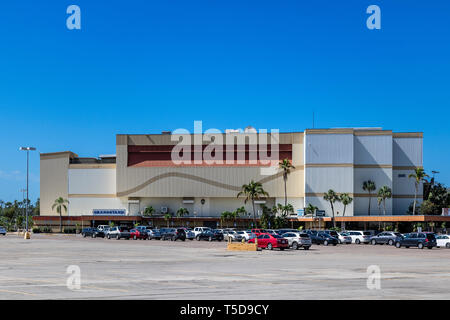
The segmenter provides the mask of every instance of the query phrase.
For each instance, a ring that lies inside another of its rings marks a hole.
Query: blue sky
[[[70,150],[84,157],[115,152],[115,133],[157,133],[178,128],[193,129],[193,120],[202,120],[204,128],[240,128],[251,125],[257,128],[277,128],[281,131],[301,131],[312,126],[312,111],[316,116],[315,127],[379,126],[396,131],[424,131],[424,169],[439,171],[438,180],[450,186],[450,133],[448,121],[450,113],[450,1],[426,1],[381,0],[313,1],[177,0],[159,1],[139,0],[117,1],[44,1],[20,0],[0,3],[0,101],[1,115],[0,199],[11,200],[22,197],[19,190],[25,187],[26,156],[17,149],[23,145],[36,146],[39,152]],[[31,157],[30,195],[33,200],[39,196],[39,155],[36,151]],[[365,9],[373,3],[381,7],[381,30],[367,30]],[[81,30],[67,30],[66,25],[66,9],[71,3],[81,7]]]

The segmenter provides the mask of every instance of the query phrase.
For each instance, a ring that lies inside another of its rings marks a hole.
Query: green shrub
[[[52,229],[49,227],[43,227],[42,229],[42,233],[52,233]]]
[[[76,233],[76,229],[74,228],[64,228],[63,231],[63,233],[70,234],[74,234]]]
[[[33,227],[32,230],[33,233],[41,233],[41,231],[39,227]]]

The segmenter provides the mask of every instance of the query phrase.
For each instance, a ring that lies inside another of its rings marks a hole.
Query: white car
[[[212,229],[208,227],[195,227],[193,231],[194,235],[194,238],[201,233],[206,231],[208,231],[206,230],[211,231]]]
[[[228,230],[223,232],[224,237],[224,241],[225,240],[231,239],[231,241],[241,241],[243,237],[244,236],[235,231],[232,231]]]
[[[345,232],[338,232],[338,239],[341,244],[351,244],[352,242],[352,237],[350,236]]]
[[[241,235],[245,240],[246,241],[248,241],[249,240],[251,236],[251,232],[245,231],[237,231],[237,233]]]
[[[347,231],[348,237],[349,235],[352,239],[352,243],[358,244],[363,243],[367,244],[370,242],[371,234],[370,232],[366,231]]]
[[[438,235],[437,237],[436,235],[437,247],[441,247],[450,248],[450,236],[448,235]]]
[[[284,238],[288,240],[289,246],[290,247],[292,247],[292,249],[296,250],[301,247],[305,250],[307,250],[311,247],[312,243],[311,239],[307,233],[292,232],[288,232],[281,235]]]

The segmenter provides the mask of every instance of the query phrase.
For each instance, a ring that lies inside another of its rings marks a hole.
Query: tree
[[[57,213],[59,213],[60,219],[60,231],[62,234],[62,208],[67,214],[67,208],[66,204],[70,204],[68,200],[61,197],[58,197],[52,206],[52,210],[54,210],[56,208]]]
[[[167,227],[169,228],[169,221],[172,217],[172,215],[168,212],[167,211],[164,215],[164,219],[165,219],[167,223]]]
[[[287,206],[287,178],[291,171],[291,169],[295,169],[295,168],[288,159],[283,159],[279,164],[279,168],[283,170],[284,189],[285,197],[285,204],[283,205]]]
[[[425,172],[423,168],[416,168],[414,173],[410,174],[409,174],[408,178],[412,178],[414,179],[415,187],[415,193],[413,209],[413,215],[415,215],[415,212],[417,200],[417,194],[419,190],[419,187],[421,183],[426,181],[425,177],[429,177]]]
[[[343,213],[342,217],[343,216],[344,218],[346,210],[346,206],[352,203],[353,199],[348,193],[342,193],[340,196],[340,200],[343,205],[344,205]],[[345,221],[342,221],[341,228],[341,229],[345,230]]]
[[[387,186],[382,186],[378,191],[378,198],[381,199],[383,206],[383,213],[385,217],[386,215],[386,199],[392,198],[392,189]]]
[[[305,207],[305,215],[312,215],[312,217],[317,209],[318,211],[318,207],[315,206],[310,203],[309,203],[307,207]]]
[[[336,201],[340,201],[340,197],[339,196],[334,190],[330,189],[323,197],[324,200],[329,202],[331,206],[332,213],[333,227],[336,227],[335,218],[334,208],[334,204]]]
[[[275,225],[274,220],[274,215],[273,211],[266,206],[265,205],[262,207],[262,211],[263,211],[260,219],[260,223],[262,228],[267,229]]]
[[[254,221],[255,228],[257,226],[256,221],[255,200],[259,199],[262,197],[269,197],[269,195],[263,188],[261,183],[251,180],[249,184],[245,184],[242,186],[242,190],[237,194],[237,198],[238,198],[242,195],[245,197],[244,202],[245,203],[251,200],[252,204]]]
[[[177,210],[176,215],[178,217],[182,217],[186,215],[189,215],[189,211],[186,208],[182,207],[181,208]]]
[[[155,209],[151,206],[147,207],[144,210],[144,216],[147,217],[152,217],[155,212]]]
[[[227,229],[228,227],[228,222],[232,216],[232,213],[229,211],[224,211],[223,213],[222,211],[221,218],[221,222],[223,223],[225,222],[226,224]]]
[[[368,180],[366,181],[364,181],[363,184],[362,188],[363,190],[368,192],[369,196],[368,214],[368,216],[370,216],[371,200],[372,195],[372,191],[375,191],[376,189],[376,185],[374,181]]]

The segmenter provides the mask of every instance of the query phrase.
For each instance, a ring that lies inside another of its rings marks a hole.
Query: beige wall
[[[68,177],[69,159],[73,154],[70,152],[58,152],[60,153],[42,154],[40,156],[40,215],[60,215],[51,208],[55,200],[59,197],[63,197],[64,199],[68,199]],[[62,215],[68,215],[63,210]]]
[[[274,170],[268,174],[267,170],[252,166],[245,167],[207,166],[185,167],[181,166],[165,167],[127,167],[127,144],[149,145],[170,144],[170,135],[118,135],[116,155],[117,167],[117,195],[123,197],[235,197],[243,185],[253,180],[262,182],[265,190],[269,193],[270,197],[284,197],[284,184],[280,170]],[[303,133],[280,133],[280,144],[293,144],[293,162],[296,167],[288,178],[288,197],[303,197],[304,192],[303,153]]]

